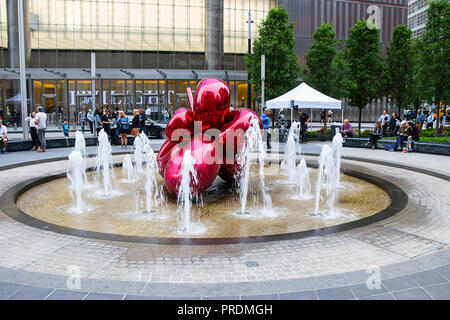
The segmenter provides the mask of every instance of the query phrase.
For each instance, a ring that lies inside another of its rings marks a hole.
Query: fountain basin
[[[387,181],[358,171],[346,169],[342,179],[347,188],[339,191],[339,200],[336,206],[346,215],[338,219],[326,220],[316,217],[308,216],[314,206],[312,200],[296,200],[288,197],[289,186],[278,183],[287,177],[279,173],[266,175],[266,182],[273,200],[274,214],[259,212],[250,194],[247,209],[251,215],[235,215],[240,208],[239,197],[230,191],[228,187],[220,178],[216,179],[212,188],[203,197],[203,207],[193,204],[193,232],[187,233],[179,232],[176,227],[176,203],[174,199],[168,199],[166,208],[155,208],[156,213],[133,212],[133,201],[130,196],[136,189],[119,185],[124,194],[114,199],[87,199],[95,208],[86,214],[73,214],[63,211],[71,202],[69,193],[60,192],[61,188],[67,188],[67,178],[62,174],[23,182],[10,189],[5,196],[11,200],[5,213],[17,220],[37,227],[63,233],[99,239],[134,242],[168,244],[216,244],[254,242],[299,238],[315,235],[320,235],[342,231],[376,222],[391,216],[406,206],[408,197],[401,189]],[[121,169],[116,169],[117,181],[121,180]],[[315,176],[312,172],[311,181],[315,181]],[[158,179],[158,183],[162,183],[162,179]],[[141,211],[145,211],[144,203]],[[146,194],[140,194],[143,199]]]

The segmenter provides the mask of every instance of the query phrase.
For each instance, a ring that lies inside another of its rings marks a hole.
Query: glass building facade
[[[427,18],[427,10],[429,7],[429,0],[408,0],[408,26],[412,31],[412,37],[417,38],[421,36],[425,32],[426,28]]]
[[[44,106],[49,116],[50,123],[59,124],[65,117],[74,124],[78,110],[92,108],[92,81],[90,77],[91,51],[96,53],[95,104],[97,108],[107,105],[113,108],[120,108],[130,112],[135,108],[151,107],[153,119],[161,120],[163,109],[174,112],[177,108],[188,106],[186,87],[194,88],[201,79],[212,76],[226,80],[232,92],[231,103],[235,106],[247,106],[247,75],[243,58],[248,49],[248,12],[250,7],[253,21],[252,38],[257,36],[256,25],[266,16],[268,11],[277,5],[277,0],[28,0],[29,21],[25,20],[25,28],[29,35],[29,51],[27,55],[27,79],[29,104],[28,109],[33,111],[38,104]],[[20,98],[18,66],[11,54],[13,35],[8,29],[13,24],[17,24],[8,10],[18,1],[0,0],[0,115],[8,121],[14,108],[20,110]],[[208,33],[216,34],[224,40],[218,50],[218,62],[212,70],[208,62]],[[211,7],[218,4],[224,26],[213,30],[209,24]],[[258,107],[252,102],[252,108]]]
[[[351,27],[360,19],[368,19],[378,12],[381,40],[381,47],[384,53],[392,36],[392,29],[399,24],[406,24],[408,15],[408,0],[23,0],[26,11],[24,18],[28,93],[29,101],[28,110],[34,110],[37,105],[43,105],[51,116],[50,120],[57,124],[66,117],[72,124],[79,109],[92,108],[91,51],[96,53],[95,103],[96,107],[107,105],[124,109],[129,112],[133,109],[149,106],[152,110],[152,117],[157,120],[161,119],[163,110],[173,111],[187,105],[186,87],[195,88],[197,82],[206,77],[218,77],[228,82],[231,90],[231,103],[236,107],[247,106],[249,102],[253,109],[259,110],[258,102],[254,101],[254,93],[249,100],[244,56],[248,49],[248,13],[250,9],[253,22],[251,32],[252,40],[257,36],[257,26],[272,7],[282,6],[289,12],[289,20],[295,22],[296,49],[300,64],[304,64],[304,56],[308,47],[313,43],[312,34],[324,22],[332,22],[342,49]],[[18,42],[16,13],[17,0],[0,0],[0,115],[9,120],[13,109],[20,109],[19,81],[17,52]],[[390,102],[384,99],[373,103],[365,108],[363,120],[373,120],[382,108],[387,108]],[[344,101],[344,115],[351,119],[357,119],[357,109],[348,107]],[[409,0],[409,4],[424,4],[425,0]],[[314,119],[320,117],[313,113]]]
[[[29,26],[31,42],[31,55],[28,67],[36,68],[77,68],[90,66],[90,57],[89,52],[93,50],[98,53],[98,68],[119,68],[150,69],[154,68],[173,69],[207,69],[205,56],[208,27],[208,0],[29,0]],[[249,7],[256,26],[267,14],[270,8],[276,6],[277,0],[214,0],[222,3],[223,17],[223,30],[219,30],[223,37],[223,66],[219,69],[236,70],[244,70],[243,54],[247,52],[248,26],[247,22]],[[8,62],[8,37],[7,0],[0,0],[0,45],[2,49],[0,63],[2,68],[11,67]],[[252,37],[256,37],[257,31],[253,26]]]

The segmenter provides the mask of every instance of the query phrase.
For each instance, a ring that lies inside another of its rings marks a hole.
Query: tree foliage
[[[344,56],[344,60],[348,69],[346,85],[348,90],[347,97],[350,105],[359,108],[359,131],[361,131],[361,119],[362,109],[368,104],[382,95],[382,78],[384,71],[383,59],[380,55],[379,31],[376,26],[365,21],[358,21],[350,30],[349,37],[346,42]]]
[[[341,84],[344,78],[342,72],[344,67],[343,64],[344,62],[337,49],[339,42],[336,38],[336,34],[331,23],[330,24],[324,23],[314,32],[313,37],[314,42],[308,49],[305,56],[306,62],[306,67],[302,71],[304,75],[304,79],[310,86],[327,95],[338,98],[346,94],[341,91],[343,87]]]
[[[437,106],[439,112],[440,102],[444,105],[448,105],[450,101],[450,9],[450,2],[443,0],[430,1],[430,6],[427,11],[428,19],[426,26],[426,32],[422,35],[421,56],[421,63],[425,66],[422,70],[425,81],[425,92],[428,102],[433,103]],[[436,127],[436,134],[438,134],[439,126],[439,119],[437,119],[438,123]]]
[[[423,42],[418,38],[411,40],[410,46],[411,50],[411,65],[412,63],[410,82],[408,88],[408,107],[416,110],[420,108],[427,99],[426,87],[425,70],[426,66],[422,62],[421,49],[422,51]]]
[[[386,84],[386,96],[390,97],[393,104],[395,104],[398,108],[398,115],[400,115],[401,109],[408,105],[410,89],[408,88],[412,85],[413,67],[413,56],[414,52],[412,47],[411,38],[412,32],[404,25],[397,25],[393,31],[393,39],[387,51],[387,61]]]
[[[265,61],[265,100],[269,100],[281,95],[293,88],[300,73],[300,68],[295,48],[295,41],[293,29],[294,23],[288,23],[288,13],[283,7],[271,9],[266,17],[258,27],[258,36],[253,43],[253,53],[244,57],[248,73],[252,84],[254,84],[256,94],[259,98],[261,94],[261,55],[264,54],[266,58]]]

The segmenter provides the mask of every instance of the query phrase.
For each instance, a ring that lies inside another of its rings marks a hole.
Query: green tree
[[[253,53],[244,57],[251,83],[255,85],[255,93],[259,98],[261,95],[261,55],[265,54],[265,100],[269,100],[281,95],[293,88],[300,73],[300,68],[295,48],[295,41],[293,29],[294,23],[288,23],[288,13],[283,7],[271,9],[266,17],[258,27],[258,36],[253,43]]]
[[[304,75],[304,79],[310,86],[327,95],[336,97],[336,92],[335,88],[336,80],[336,70],[337,64],[336,60],[338,56],[338,52],[337,47],[340,43],[336,38],[336,34],[331,23],[330,24],[324,23],[314,32],[313,37],[314,42],[308,49],[305,56],[306,62],[306,68],[302,70]]]
[[[411,75],[410,82],[408,86],[408,106],[415,110],[419,109],[426,100],[427,95],[426,92],[426,80],[424,76],[425,72],[424,71],[425,66],[423,65],[421,52],[423,44],[420,38],[416,38],[411,40],[411,61],[412,65],[411,70]]]
[[[387,51],[387,61],[386,84],[386,96],[390,97],[393,104],[397,105],[398,109],[398,115],[401,116],[401,109],[405,107],[408,103],[408,95],[410,92],[408,88],[411,86],[412,79],[413,59],[413,52],[411,44],[411,38],[412,32],[404,25],[399,25],[394,28],[393,35],[393,39]]]
[[[384,71],[383,59],[380,55],[379,32],[375,25],[365,21],[358,21],[350,30],[349,37],[346,42],[344,57],[348,71],[346,84],[348,92],[346,96],[351,106],[359,108],[359,120],[358,124],[359,132],[361,132],[361,117],[363,108],[374,100],[382,95],[382,78]]]
[[[430,1],[430,6],[427,11],[428,20],[426,26],[426,31],[422,37],[421,62],[424,66],[423,70],[425,82],[427,98],[428,102],[434,103],[437,108],[437,113],[439,116],[440,102],[445,106],[450,102],[450,8],[450,2],[445,0]],[[436,135],[438,135],[439,129],[439,117],[438,115],[436,130]]]

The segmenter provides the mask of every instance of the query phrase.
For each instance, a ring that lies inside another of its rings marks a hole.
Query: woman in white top
[[[27,121],[29,125],[30,135],[32,139],[32,147],[31,151],[35,151],[39,147],[40,143],[38,138],[36,125],[35,120],[36,122],[36,116],[35,112],[33,112],[24,120]]]

